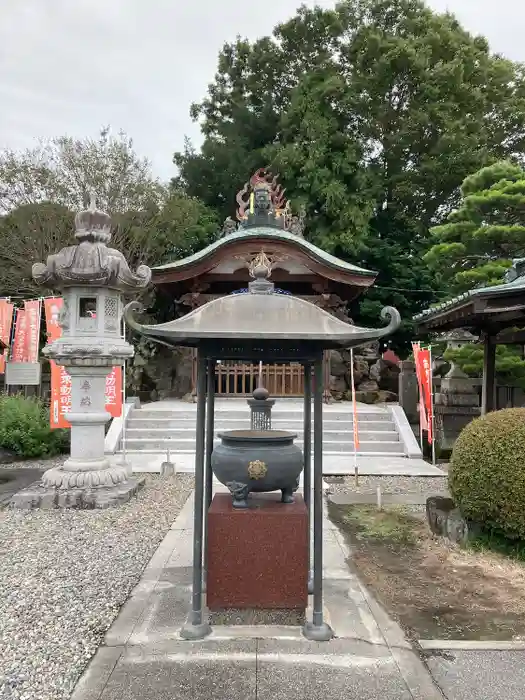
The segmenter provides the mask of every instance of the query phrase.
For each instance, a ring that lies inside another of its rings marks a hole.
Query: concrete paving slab
[[[257,700],[264,700],[337,700],[346,700],[353,698],[368,700],[413,700],[388,649],[375,647],[363,642],[352,640],[335,640],[323,643],[293,642],[278,640],[258,641],[257,654]]]
[[[124,651],[124,647],[101,647],[77,685],[71,697],[71,700],[99,700],[102,693],[118,661],[121,657]]]
[[[89,700],[256,700],[256,641],[244,640],[243,642],[211,641],[198,643],[174,642],[166,649],[152,654],[148,648],[132,647],[120,658],[100,697]]]
[[[525,651],[445,651],[443,656],[432,656],[427,659],[427,665],[435,681],[442,690],[447,700],[522,700],[525,696]]]
[[[444,476],[445,472],[439,468],[428,463],[422,459],[415,458],[411,459],[401,456],[384,457],[359,455],[357,461],[359,474],[363,476],[375,475],[392,476]],[[349,454],[325,454],[323,458],[323,474],[327,476],[332,475],[353,475],[355,467],[353,455]],[[132,465],[134,473],[160,472],[160,466],[166,457],[162,454],[143,452],[139,454],[132,453],[128,455],[128,460]],[[194,473],[195,465],[195,458],[193,453],[173,453],[171,457],[179,473]]]
[[[166,568],[163,572],[151,594],[145,602],[142,614],[133,629],[127,643],[131,645],[143,645],[172,640],[178,640],[180,630],[186,621],[190,607],[191,598],[192,567],[181,568]]]

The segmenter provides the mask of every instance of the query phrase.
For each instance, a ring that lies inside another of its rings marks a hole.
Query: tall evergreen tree
[[[513,258],[525,257],[525,170],[510,161],[501,161],[478,171],[465,179],[461,187],[462,198],[459,208],[449,214],[446,223],[433,228],[432,232],[435,243],[425,256],[425,261],[435,270],[441,281],[452,293],[460,293],[479,286],[501,283],[505,271],[512,263]]]
[[[525,81],[522,67],[490,53],[486,40],[469,35],[451,15],[435,14],[419,0],[345,0],[333,10],[301,8],[292,20],[275,28],[274,34],[251,44],[243,39],[224,47],[220,57],[218,71],[207,97],[192,112],[201,122],[205,139],[200,153],[188,148],[174,157],[180,171],[180,184],[225,216],[232,212],[234,193],[256,167],[269,164],[282,173],[290,198],[305,206],[308,213],[308,237],[326,250],[379,272],[377,287],[367,294],[356,317],[363,323],[378,322],[371,317],[383,303],[395,301],[406,320],[433,300],[433,280],[421,258],[428,248],[429,228],[439,223],[457,205],[459,188],[466,176],[488,164],[525,150]],[[409,323],[397,340],[405,343],[411,331]]]

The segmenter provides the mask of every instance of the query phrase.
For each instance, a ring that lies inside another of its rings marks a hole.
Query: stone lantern
[[[121,335],[122,308],[121,294],[135,294],[149,285],[151,270],[142,264],[135,273],[131,271],[122,252],[109,248],[111,219],[107,214],[97,210],[93,198],[90,207],[75,217],[76,243],[47,258],[46,264],[36,263],[32,271],[35,282],[63,293],[63,304],[60,319],[63,335],[44,349],[43,354],[64,367],[71,378],[71,411],[65,415],[71,426],[71,453],[64,465],[44,472],[40,486],[26,500],[25,507],[53,504],[63,506],[100,507],[126,501],[137,490],[138,482],[130,477],[126,465],[111,465],[104,453],[105,426],[110,417],[105,408],[105,379],[114,366],[121,365],[134,355],[133,347]]]

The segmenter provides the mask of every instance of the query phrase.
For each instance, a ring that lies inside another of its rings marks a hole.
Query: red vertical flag
[[[71,407],[71,379],[69,375],[62,366],[57,365],[53,360],[50,361],[51,371],[51,398],[50,427],[53,429],[70,427],[69,422],[65,418],[64,413],[69,411]],[[58,321],[60,312],[63,305],[63,299],[59,297],[45,299],[44,304],[47,336],[50,343],[61,337],[62,331]]]
[[[39,356],[40,324],[41,326],[41,300],[24,301],[27,330],[27,362],[38,362]]]
[[[427,430],[428,442],[431,444],[433,440],[432,427],[433,408],[432,403],[432,373],[430,361],[430,349],[420,349],[418,352],[418,360],[422,391],[422,398],[426,410],[427,422]]]
[[[11,355],[11,360],[14,362],[18,362],[23,363],[28,361],[28,350],[27,319],[27,315],[25,309],[19,309],[16,311],[15,322],[15,329]]]
[[[114,418],[121,416],[122,410],[122,369],[120,366],[112,367],[112,371],[106,376],[105,403],[106,411]]]
[[[14,309],[13,305],[5,299],[0,299],[0,338],[5,345],[9,346],[11,337],[11,333],[13,314]],[[0,355],[0,374],[5,373],[5,367],[7,351],[3,351]]]

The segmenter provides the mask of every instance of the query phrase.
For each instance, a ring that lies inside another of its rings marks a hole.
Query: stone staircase
[[[165,401],[132,409],[126,425],[125,444],[126,454],[142,453],[166,455],[168,449],[173,457],[193,454],[195,449],[196,429],[196,405],[175,401]],[[403,457],[408,455],[392,410],[388,407],[366,406],[360,404],[358,410],[359,446],[358,455],[374,457]],[[353,434],[353,417],[350,403],[327,405],[323,410],[323,455],[349,455],[354,453]],[[215,434],[225,430],[250,428],[250,413],[245,399],[218,399],[215,408]],[[292,431],[298,434],[297,444],[303,445],[303,413],[301,400],[282,399],[277,401],[272,413],[272,428]]]

